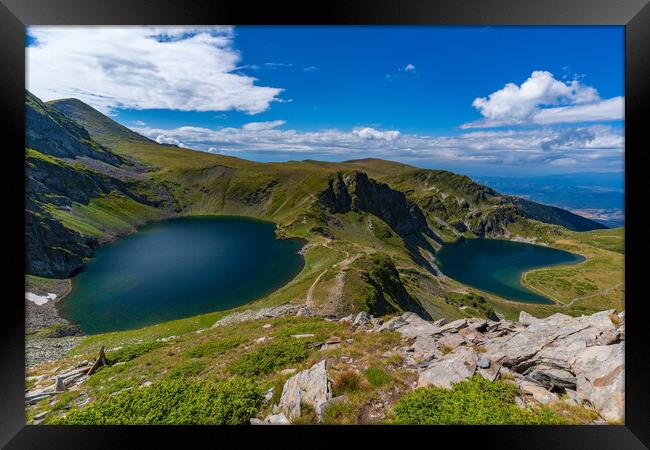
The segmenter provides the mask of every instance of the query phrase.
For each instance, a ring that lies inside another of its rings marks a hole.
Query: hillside
[[[458,286],[439,274],[434,258],[435,252],[445,243],[468,237],[521,239],[551,244],[570,230],[599,229],[603,226],[568,212],[499,193],[468,178],[447,171],[429,170],[389,161],[369,159],[333,163],[308,160],[279,163],[262,163],[159,144],[135,133],[77,99],[66,99],[44,103],[27,92],[26,206],[27,275],[65,279],[77,273],[100,244],[132,232],[147,221],[183,215],[240,215],[276,222],[278,237],[298,237],[308,240],[305,253],[306,267],[298,278],[308,287],[298,294],[324,310],[339,315],[362,309],[375,313],[409,309],[429,317],[459,316]],[[331,260],[332,267],[319,273],[307,273],[310,266],[319,264],[319,260]],[[348,302],[341,300],[361,293],[362,301]],[[400,301],[394,301],[394,288],[405,294]],[[489,314],[491,307],[472,311]]]

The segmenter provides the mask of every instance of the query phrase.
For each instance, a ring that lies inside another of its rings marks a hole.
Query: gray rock
[[[408,322],[405,320],[400,316],[394,318],[389,320],[379,327],[378,331],[394,331],[407,324]]]
[[[251,418],[250,421],[250,425],[264,425],[264,423],[261,419],[257,418]]]
[[[432,385],[448,389],[455,383],[459,382],[474,375],[477,365],[477,356],[475,351],[468,347],[463,346],[458,348],[444,357],[444,358],[431,364],[431,366],[420,374],[418,382],[419,387]]]
[[[434,358],[440,358],[444,355],[438,347],[437,340],[430,336],[421,336],[416,339],[411,346],[410,349],[412,352],[412,356],[418,359],[423,360],[430,360]]]
[[[542,386],[536,383],[529,381],[517,379],[515,381],[520,390],[525,394],[530,396],[537,401],[543,404],[547,404],[560,398],[557,395],[549,391]]]
[[[357,314],[353,322],[353,325],[362,326],[367,324],[371,322],[372,317],[367,312],[363,311]]]
[[[587,348],[570,361],[571,367],[577,378],[576,389],[577,395],[580,400],[588,400],[604,419],[611,422],[624,420],[624,399],[625,395],[624,376],[624,342],[606,346],[596,346]]]
[[[440,332],[443,333],[449,333],[458,332],[458,330],[467,326],[467,320],[465,319],[458,319],[443,326],[439,328]]]
[[[525,311],[521,310],[519,317],[519,322],[525,325],[530,325],[539,320],[541,320],[533,316]]]
[[[290,378],[284,385],[279,403],[273,411],[283,412],[290,420],[300,416],[301,410],[301,402],[312,405],[317,412],[323,403],[332,398],[331,386],[327,375],[326,366],[326,361],[323,360],[308,369],[298,373]]]
[[[438,332],[438,328],[433,326],[432,323],[420,318],[416,313],[406,312],[400,317],[407,323],[396,329],[396,331],[406,337],[413,338],[421,336],[430,336]]]
[[[280,413],[276,414],[273,414],[268,416],[264,419],[263,424],[278,425],[290,425],[291,423],[290,421],[284,413]]]
[[[486,357],[482,355],[480,355],[477,359],[477,365],[479,368],[486,369],[490,367],[490,360]]]
[[[433,326],[437,327],[441,327],[449,322],[444,317],[433,322]]]
[[[571,389],[575,390],[576,386],[576,378],[569,370],[544,364],[539,364],[528,370],[525,374],[528,378],[542,385],[549,390],[554,388],[567,389]]]
[[[274,386],[263,393],[263,399],[264,403],[268,403],[273,397],[275,389]]]
[[[64,380],[61,376],[56,376],[55,378],[55,382],[54,391],[57,392],[63,392],[67,390]]]
[[[442,337],[438,340],[438,345],[440,349],[445,349],[452,350],[460,346],[465,344],[465,339],[461,336],[457,334],[450,334]]]

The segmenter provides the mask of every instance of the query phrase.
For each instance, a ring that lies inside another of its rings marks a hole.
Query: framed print
[[[159,2],[2,2],[2,106],[7,126],[7,217],[25,217],[10,232],[12,245],[10,294],[4,343],[2,444],[10,448],[73,448],[134,446],[133,435],[185,447],[189,438],[287,440],[304,433],[423,439],[442,432],[474,447],[487,440],[505,448],[644,448],[648,443],[648,369],[638,225],[642,220],[634,201],[644,196],[641,157],[648,141],[641,115],[648,99],[649,7],[645,1],[608,2],[366,2],[323,4],[317,17],[287,6]]]

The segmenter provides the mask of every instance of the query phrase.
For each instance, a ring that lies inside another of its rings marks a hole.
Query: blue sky
[[[43,99],[78,97],[127,126],[158,141],[262,161],[298,159],[346,160],[351,158],[382,157],[425,167],[443,168],[471,174],[500,175],[623,170],[624,27],[436,27],[414,26],[384,27],[241,27],[196,28],[90,27],[31,27],[28,32],[27,88]]]

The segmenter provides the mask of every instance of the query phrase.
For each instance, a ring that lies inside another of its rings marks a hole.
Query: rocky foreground
[[[401,355],[404,366],[418,373],[417,387],[435,386],[445,388],[478,374],[489,380],[509,380],[518,386],[522,394],[517,400],[521,407],[560,401],[594,408],[606,423],[622,423],[624,419],[624,352],[625,330],[624,311],[616,315],[612,309],[588,316],[574,317],[558,313],[543,319],[536,318],[522,311],[518,321],[473,318],[461,319],[449,323],[444,319],[430,323],[410,311],[385,322],[363,312],[338,320],[356,327],[360,331],[370,333],[396,331],[406,338],[406,345],[393,349]],[[326,359],[292,377],[285,383],[278,405],[273,406],[273,414],[263,420],[252,419],[252,424],[288,424],[301,413],[301,404],[311,404],[319,417],[330,405],[346,399],[332,396],[331,381],[327,375]],[[309,309],[303,306],[285,305],[279,307],[233,314],[217,322],[214,327],[242,321],[291,315],[310,315]],[[339,345],[335,342],[322,345]]]
[[[288,339],[306,340],[308,346],[318,350],[316,362],[302,367],[285,367],[280,372],[285,376],[280,384],[264,393],[265,406],[260,418],[251,418],[250,424],[298,424],[308,407],[318,423],[332,405],[350,402],[345,394],[335,396],[332,382],[347,368],[353,371],[359,367],[359,361],[339,353],[371,337],[391,332],[402,336],[382,348],[376,357],[397,366],[393,369],[409,374],[407,384],[391,395],[396,398],[378,398],[376,411],[372,405],[367,413],[370,424],[385,418],[399,397],[409,391],[421,387],[434,386],[448,390],[455,384],[477,375],[491,381],[500,380],[518,386],[516,402],[521,408],[532,409],[540,405],[564,404],[568,407],[582,407],[594,412],[588,422],[599,416],[593,423],[622,423],[624,419],[624,365],[625,315],[611,310],[599,312],[589,316],[573,317],[558,313],[540,320],[522,311],[518,321],[466,318],[448,322],[444,318],[431,323],[410,311],[386,320],[362,312],[342,318],[318,318],[313,310],[306,305],[287,304],[277,307],[233,313],[214,323],[211,328],[192,331],[193,336],[203,335],[225,326],[260,326],[258,334],[252,334],[253,346],[263,346],[271,337],[259,335],[274,329],[275,319],[293,317],[313,317],[321,321],[338,322],[339,331],[346,330],[342,338],[331,335],[325,339],[315,339],[315,334],[292,334]],[[67,362],[38,376],[30,377],[36,384],[25,394],[28,407],[71,390],[86,393],[77,397],[74,403],[78,409],[95,400],[85,386],[93,371],[106,362],[101,354],[99,361]],[[157,339],[163,344],[179,342],[181,335]],[[129,387],[121,391],[149,386],[153,383],[143,379],[139,386]],[[34,415],[34,423],[39,423],[47,411]]]

